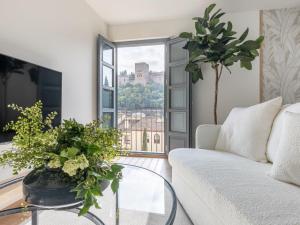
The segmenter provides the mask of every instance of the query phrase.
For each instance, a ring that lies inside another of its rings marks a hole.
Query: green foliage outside
[[[147,151],[147,130],[145,127],[143,131],[142,142],[142,151]]]
[[[98,121],[94,121],[85,125],[78,123],[74,119],[66,120],[58,127],[54,128],[51,125],[56,113],[51,113],[44,119],[42,115],[42,103],[39,101],[31,107],[23,108],[13,104],[8,106],[20,113],[17,121],[8,123],[5,130],[14,130],[16,134],[13,139],[13,145],[15,150],[9,150],[0,155],[0,165],[11,165],[15,174],[24,169],[60,168],[62,172],[62,177],[69,176],[77,185],[73,191],[76,192],[78,199],[83,199],[83,206],[79,215],[86,214],[91,206],[100,207],[97,200],[98,195],[102,197],[101,182],[105,180],[112,180],[111,187],[114,192],[116,192],[122,175],[121,172],[122,167],[111,162],[117,155],[120,148],[119,142],[120,134],[118,130],[109,128],[109,129],[100,128],[101,123]]]
[[[240,67],[251,71],[252,67],[252,62],[259,54],[258,50],[262,43],[264,38],[261,36],[254,40],[246,40],[249,31],[248,27],[241,36],[236,37],[237,32],[234,31],[232,22],[222,22],[221,18],[226,14],[219,9],[213,12],[216,4],[211,4],[206,8],[203,16],[192,18],[195,22],[195,33],[187,32],[180,33],[180,37],[187,39],[187,44],[183,47],[189,51],[189,61],[185,68],[191,75],[194,83],[203,78],[202,70],[201,68],[205,63],[209,63],[215,72],[215,93],[214,116],[215,123],[217,123],[217,111],[218,89],[218,85],[224,68],[231,72],[229,67],[233,66],[235,63],[240,62]]]
[[[125,108],[129,110],[135,109],[148,108],[163,108],[164,104],[164,88],[162,84],[158,84],[154,82],[149,82],[144,86],[140,84],[133,84],[127,83],[126,85],[118,87],[118,106],[120,109]]]

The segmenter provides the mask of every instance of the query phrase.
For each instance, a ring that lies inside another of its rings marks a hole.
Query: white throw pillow
[[[296,113],[288,112],[284,112],[284,119],[281,139],[278,147],[278,151],[274,161],[269,175],[278,180],[299,185],[300,185],[300,114]]]
[[[247,158],[256,161],[265,162],[267,161],[266,154],[267,147],[267,143],[270,133],[273,121],[280,109],[282,104],[282,98],[278,97],[269,101],[246,108],[236,108],[232,109],[232,110],[222,126],[219,135],[216,146],[216,150],[221,150],[233,153]]]
[[[280,141],[283,124],[284,115],[286,111],[297,113],[300,113],[300,103],[296,103],[291,105],[286,105],[281,108],[281,110],[276,117],[273,123],[269,139],[267,146],[267,157],[270,162],[274,162],[278,149],[279,143]]]

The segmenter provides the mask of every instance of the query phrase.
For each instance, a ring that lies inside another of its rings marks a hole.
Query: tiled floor
[[[134,165],[146,168],[151,170],[161,175],[166,179],[171,182],[171,175],[172,171],[167,159],[161,158],[153,158],[133,157],[122,157],[117,161],[120,163]],[[191,225],[193,224],[190,220],[186,213],[183,209],[179,202],[178,201],[178,205],[176,217],[174,223],[174,225]]]

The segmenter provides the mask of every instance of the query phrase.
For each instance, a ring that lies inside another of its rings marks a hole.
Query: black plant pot
[[[57,208],[64,207],[81,203],[82,199],[76,199],[76,192],[70,192],[76,185],[70,178],[66,176],[62,176],[62,170],[53,170],[45,168],[47,169],[34,170],[27,175],[23,180],[23,195],[26,202],[32,205],[48,208]],[[101,185],[102,190],[105,190],[108,186],[110,182],[108,181],[103,181]]]

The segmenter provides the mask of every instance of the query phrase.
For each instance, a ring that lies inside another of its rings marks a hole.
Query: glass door
[[[101,36],[99,36],[98,43],[98,108],[98,118],[105,121],[105,126],[114,127],[118,127],[122,133],[122,147],[129,152],[154,153],[164,154],[175,148],[185,147],[189,147],[191,142],[190,121],[191,123],[191,80],[189,74],[185,71],[185,67],[188,61],[188,52],[182,48],[187,41],[179,38],[170,39],[119,43],[115,44],[110,42]]]
[[[166,106],[166,151],[168,152],[175,148],[186,148],[190,146],[191,138],[190,126],[191,116],[191,100],[191,80],[189,74],[184,70],[189,58],[188,53],[189,52],[182,48],[186,44],[186,40],[178,38],[168,40],[166,48],[167,49],[166,54],[166,96],[165,94]]]

